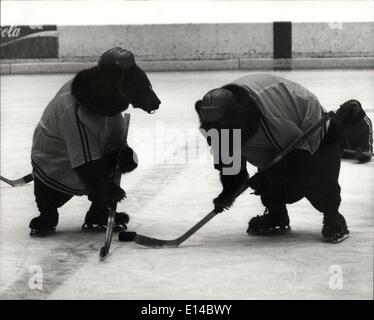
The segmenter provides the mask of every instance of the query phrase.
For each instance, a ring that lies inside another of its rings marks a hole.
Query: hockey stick
[[[113,207],[108,207],[108,212],[109,210],[105,238],[104,246],[101,247],[99,255],[101,260],[105,259],[109,252],[112,238],[114,223],[116,210],[117,208],[117,203],[112,206]],[[119,160],[121,151],[127,143],[127,138],[129,127],[130,118],[130,114],[124,113],[124,130],[123,134],[117,155],[116,164],[114,175],[114,183],[118,186],[120,186],[121,178],[122,173],[119,167]]]
[[[185,241],[219,213],[221,212],[214,209],[212,211],[180,237],[173,240],[163,240],[142,235],[138,234],[135,237],[134,242],[141,245],[154,248],[161,247],[177,247]],[[306,131],[286,148],[267,165],[264,170],[268,169],[278,162],[291,152],[300,142],[310,134],[319,128],[335,115],[332,111],[325,115],[314,125]],[[249,187],[249,180],[248,180],[240,186],[240,187],[234,194],[228,203],[230,204]]]
[[[32,173],[29,174],[24,176],[24,177],[17,179],[14,180],[8,179],[0,175],[0,180],[12,186],[13,187],[17,187],[22,186],[32,181],[33,181],[33,177]]]

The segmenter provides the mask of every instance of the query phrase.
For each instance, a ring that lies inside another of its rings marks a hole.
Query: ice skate
[[[266,207],[264,214],[260,216],[256,216],[249,221],[248,226],[247,233],[250,235],[279,235],[288,233],[292,230],[289,224],[289,219],[286,208],[280,213],[275,214]]]
[[[88,211],[86,215],[85,221],[82,226],[82,230],[85,231],[101,231],[105,232],[106,230],[107,224],[107,220],[108,220],[107,216],[99,216],[95,214],[94,214],[90,211]],[[115,215],[115,222],[113,227],[113,231],[118,232],[127,230],[127,224],[129,221],[129,216],[127,213],[121,212],[116,212]]]
[[[323,235],[326,242],[334,243],[338,243],[346,239],[350,233],[347,226],[345,219],[342,214],[338,214],[338,215],[330,217],[331,216],[325,216],[323,222],[322,235]]]
[[[53,233],[56,229],[56,227],[58,223],[58,214],[40,214],[40,216],[33,218],[30,222],[29,226],[31,230],[30,232],[30,236],[36,237],[40,237],[47,236]]]

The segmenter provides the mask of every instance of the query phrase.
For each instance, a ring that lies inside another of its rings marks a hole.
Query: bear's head
[[[230,84],[220,88],[214,89],[205,94],[202,100],[198,100],[195,104],[195,109],[198,115],[200,123],[200,128],[206,131],[213,129],[221,130],[222,129],[241,129],[241,137],[243,142],[249,139],[258,129],[260,118],[260,112],[255,100],[250,97],[244,88],[235,84]]]
[[[361,103],[357,100],[351,99],[342,104],[338,110],[337,109],[336,113],[343,121],[343,123],[347,125],[352,124],[364,118],[365,114],[364,110],[362,108]]]
[[[97,66],[82,71],[77,74],[73,80],[71,90],[74,97],[85,107],[89,110],[97,114],[104,116],[111,116],[119,113],[127,109],[130,103],[135,108],[139,108],[149,113],[153,113],[159,106],[161,102],[153,90],[150,82],[146,74],[140,67],[136,65],[134,56],[130,51],[117,47],[107,51],[101,56]]]

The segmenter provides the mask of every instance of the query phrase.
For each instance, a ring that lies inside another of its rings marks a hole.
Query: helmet
[[[336,114],[340,116],[345,124],[352,124],[357,121],[362,119],[365,115],[365,113],[359,101],[354,99],[351,99],[342,104],[338,110],[337,109]]]
[[[100,58],[98,64],[98,68],[102,70],[104,70],[108,68],[112,68],[118,66],[120,70],[124,70],[130,68],[130,67],[135,65],[135,58],[132,52],[128,50],[124,49],[120,47],[115,47],[113,48],[108,50],[103,53]]]
[[[231,91],[223,88],[217,88],[219,89],[214,89],[208,92],[203,98],[199,106],[199,110],[200,115],[204,121],[215,121],[221,118],[224,114],[227,106],[236,103],[236,101]]]
[[[362,109],[361,103],[359,101],[354,99],[351,99],[347,101],[340,106],[341,107],[348,107],[353,108]]]

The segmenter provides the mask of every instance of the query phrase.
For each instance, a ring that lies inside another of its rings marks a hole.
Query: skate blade
[[[250,231],[246,230],[249,235],[260,236],[272,236],[283,235],[287,234],[291,232],[291,228],[290,226],[287,226],[283,227],[279,227],[266,230]]]
[[[87,232],[94,232],[101,233],[106,231],[106,226],[102,225],[96,225],[88,224],[84,223],[81,228],[82,231]]]
[[[49,236],[54,234],[56,230],[56,228],[54,228],[49,230],[43,231],[42,231],[34,229],[31,230],[29,235],[35,238],[40,237],[40,238]]]
[[[93,232],[102,233],[106,232],[107,227],[104,225],[96,225],[88,224],[84,223],[81,228],[82,231],[87,232]],[[125,226],[120,225],[117,225],[113,226],[113,232],[115,232],[115,233],[123,231],[127,229],[127,227]]]
[[[339,236],[329,238],[324,241],[330,243],[334,244],[337,244],[343,241],[349,237],[349,232],[342,235],[337,235]]]

